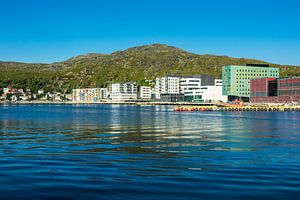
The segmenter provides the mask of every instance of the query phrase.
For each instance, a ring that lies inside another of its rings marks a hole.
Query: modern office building
[[[270,67],[267,65],[250,65],[252,64],[244,66],[232,65],[224,66],[222,69],[223,91],[223,95],[227,95],[230,101],[238,97],[242,97],[246,100],[248,100],[250,96],[250,81],[251,79],[260,78],[278,78],[279,76],[279,69],[277,68]]]
[[[155,90],[156,95],[156,99],[158,99],[162,101],[169,101],[173,102],[184,101],[194,101],[196,98],[195,102],[199,97],[196,93],[196,91],[200,89],[202,87],[200,86],[209,85],[213,86],[215,84],[215,80],[213,76],[209,75],[195,75],[193,76],[188,76],[178,77],[170,76],[158,78],[156,80],[156,92]]]
[[[184,95],[185,101],[192,102],[205,102],[209,103],[218,102],[226,102],[228,101],[227,96],[222,94],[222,81],[221,79],[217,79],[215,80],[214,81],[214,85],[211,85],[201,86],[197,89],[186,91]]]
[[[213,76],[209,75],[197,75],[193,76],[185,76],[180,78],[180,85],[179,83],[180,93],[186,94],[185,93],[190,91],[199,89],[201,86],[214,85],[215,83],[215,79]]]
[[[268,78],[255,79],[251,80],[251,87],[250,85],[251,91],[250,102],[255,103],[283,103],[300,102],[300,77],[297,77],[293,78],[284,78],[280,79]]]
[[[137,100],[137,86],[135,82],[123,82],[125,83],[120,83],[110,84],[109,87],[108,91],[109,93],[109,99],[115,102],[133,101]]]
[[[300,96],[300,77],[295,77],[291,78],[286,78],[278,79],[278,96]]]
[[[251,79],[250,82],[250,97],[262,97],[273,96],[277,96],[277,79],[275,78],[257,78],[255,79]]]

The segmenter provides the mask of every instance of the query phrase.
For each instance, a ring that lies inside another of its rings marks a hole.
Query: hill
[[[43,88],[47,91],[58,91],[62,92],[69,91],[73,88],[90,87],[101,87],[105,86],[109,83],[123,81],[136,81],[140,84],[145,84],[145,80],[154,80],[156,76],[171,75],[183,75],[206,74],[213,75],[220,79],[222,66],[231,64],[244,65],[248,63],[268,63],[264,61],[242,58],[233,58],[225,56],[205,55],[194,54],[175,47],[159,44],[154,44],[130,48],[123,51],[118,51],[111,54],[97,54],[95,53],[77,56],[62,62],[47,64],[41,64],[9,62],[0,62],[0,87],[4,87],[8,85],[13,85],[19,88],[30,88],[35,91],[39,88]],[[282,77],[289,76],[300,76],[300,67],[294,66],[272,64],[268,62],[271,66],[280,68]]]

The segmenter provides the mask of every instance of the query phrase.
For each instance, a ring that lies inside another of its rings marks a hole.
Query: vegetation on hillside
[[[64,92],[71,91],[72,88],[95,87],[103,87],[112,82],[129,81],[135,81],[140,84],[146,84],[145,80],[154,80],[156,77],[166,75],[184,75],[207,74],[213,75],[220,79],[222,66],[231,64],[242,65],[249,63],[268,63],[263,61],[241,58],[233,58],[225,56],[203,55],[199,55],[187,52],[178,48],[159,44],[154,44],[145,46],[131,48],[124,51],[119,51],[108,55],[102,54],[88,54],[75,57],[63,62],[48,64],[31,64],[11,62],[0,62],[0,88],[10,85],[19,88],[29,88],[35,91],[40,88],[46,91],[53,91]],[[294,66],[286,66],[271,64],[271,66],[280,68],[281,73],[281,77],[292,76],[300,76],[300,67]]]

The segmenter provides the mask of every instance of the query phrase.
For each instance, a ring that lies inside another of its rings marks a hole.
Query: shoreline
[[[0,104],[1,105],[5,105],[3,104],[10,105],[28,105],[33,104],[31,105],[42,104],[53,104],[72,105],[95,105],[99,104],[104,105],[142,105],[140,106],[146,105],[144,106],[150,105],[148,106],[155,105],[188,105],[192,106],[201,105],[212,106],[217,105],[219,104],[211,103],[201,103],[181,102],[82,102],[64,101],[66,102],[60,101],[29,101],[9,102],[5,102],[1,101]]]
[[[165,105],[182,106],[208,106],[212,107],[214,106],[218,106],[222,107],[223,103],[204,103],[184,102],[83,102],[63,101],[42,101],[36,100],[34,101],[22,101],[14,102],[0,101],[0,105],[44,105],[48,104],[57,105],[105,105],[126,105],[147,106],[161,106]],[[246,103],[245,107],[246,106],[262,106],[266,107],[279,106],[290,105],[292,104],[274,103]],[[298,105],[300,104],[296,104],[294,105]]]

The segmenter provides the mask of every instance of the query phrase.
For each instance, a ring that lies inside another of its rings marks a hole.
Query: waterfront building
[[[253,103],[285,103],[300,102],[300,77],[295,77],[291,78],[284,78],[280,79],[268,78],[255,79],[251,80],[251,92],[250,101]]]
[[[2,89],[3,94],[1,95],[1,99],[7,99],[8,96],[9,98],[9,100],[13,101],[17,101],[22,99],[21,97],[25,95],[24,92],[25,91],[21,88],[17,89],[18,88],[13,88],[13,86],[9,86],[7,87]]]
[[[84,88],[82,89],[73,89],[72,98],[73,102],[80,102],[93,103],[100,102],[105,99],[107,99],[107,89],[105,88]]]
[[[137,86],[135,82],[126,82],[122,83],[118,83],[110,84],[109,87],[108,92],[109,90],[109,99],[110,99],[114,102],[118,102],[133,101],[137,100]]]
[[[160,99],[158,99],[162,102],[184,102],[184,94],[179,93],[177,94],[160,94]]]
[[[57,101],[61,101],[62,99],[62,94],[58,92],[56,92],[53,96],[53,100]],[[35,97],[36,99],[36,96],[34,93]]]
[[[250,81],[251,79],[260,78],[267,78],[265,77],[274,78],[278,78],[279,76],[279,69],[277,68],[270,67],[267,65],[259,64],[261,65],[251,65],[251,64],[244,66],[232,65],[224,66],[222,69],[223,91],[223,95],[227,95],[230,101],[238,97],[242,97],[246,100],[248,100],[250,96]]]
[[[18,101],[18,97],[16,95],[12,95],[11,97],[11,101],[15,102]]]
[[[37,92],[39,96],[40,95],[44,94],[44,90],[43,89],[39,89]]]
[[[100,100],[107,100],[109,95],[109,93],[108,88],[100,88]]]
[[[72,100],[72,96],[74,95],[70,94],[65,94],[65,96],[66,100],[71,101]]]
[[[152,94],[152,90],[150,86],[140,86],[138,89],[138,98],[140,99],[147,100],[151,99]]]
[[[10,88],[3,88],[3,93],[6,94],[10,93]]]
[[[3,88],[3,92],[5,95],[8,94],[14,94],[18,93],[18,89],[11,87],[13,86],[8,86],[7,88]],[[23,93],[23,89],[19,89],[22,90]]]
[[[172,100],[172,102],[182,101],[182,94],[180,94],[180,87],[179,85],[180,81],[180,77],[172,76],[164,76],[166,77],[162,77],[156,78],[155,93],[156,99],[162,101],[168,101]]]
[[[162,94],[178,94],[180,93],[180,89],[179,85],[180,77],[170,76],[164,76],[166,77],[162,77],[156,78],[156,82],[155,89],[156,99],[161,99],[160,96]]]
[[[258,78],[256,79],[251,79],[250,82],[250,97],[264,97],[273,96],[277,96],[277,79],[275,78]]]
[[[200,86],[209,85],[213,86],[215,80],[213,76],[209,75],[196,75],[192,76],[185,76],[181,77],[173,76],[168,76],[164,77],[156,78],[156,84],[155,89],[156,99],[167,102],[169,101],[173,102],[188,101],[193,101],[199,97],[196,93],[202,87]]]
[[[184,101],[191,102],[199,102],[203,101],[202,98],[202,94],[201,96],[202,91],[200,91],[201,87],[204,86],[211,86],[215,85],[215,79],[213,76],[209,75],[197,75],[193,76],[185,76],[180,78],[180,91],[183,95],[184,93]]]
[[[184,95],[185,101],[192,102],[206,102],[210,103],[221,102],[226,102],[228,101],[227,96],[222,94],[222,80],[220,79],[216,79],[215,81],[214,79],[214,84],[212,85],[201,86],[197,89],[190,90],[185,92],[185,97]]]
[[[30,99],[30,96],[28,96],[24,94],[19,97],[21,99],[19,100],[26,101]]]
[[[300,77],[294,77],[292,78],[284,78],[278,79],[278,96],[292,96],[297,97],[295,96],[300,96]]]
[[[209,75],[197,75],[193,76],[184,76],[180,78],[180,85],[179,83],[180,93],[186,94],[185,93],[190,91],[199,89],[202,86],[210,85],[214,85],[215,78],[213,76]]]
[[[112,93],[119,93],[136,94],[137,92],[137,86],[135,82],[125,82],[123,83],[118,83],[110,84],[109,87],[109,92]]]

